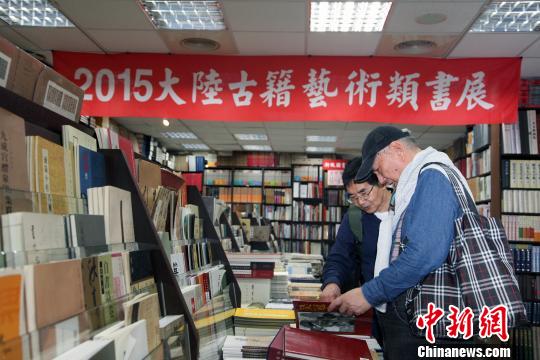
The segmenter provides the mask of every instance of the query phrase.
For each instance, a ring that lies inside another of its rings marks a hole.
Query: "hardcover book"
[[[296,317],[296,325],[298,329],[325,332],[345,334],[358,334],[370,336],[371,332],[371,319],[367,316],[358,317],[342,314],[338,312],[327,312],[330,302],[310,301],[293,301],[293,304]]]
[[[79,146],[79,167],[78,165],[79,173],[79,180],[80,190],[77,196],[88,199],[88,188],[101,187],[106,185],[105,159],[103,154],[88,149],[83,146]]]

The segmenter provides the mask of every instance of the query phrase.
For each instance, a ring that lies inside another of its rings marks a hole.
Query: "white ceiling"
[[[400,0],[394,1],[382,33],[310,33],[309,28],[310,0],[220,0],[224,13],[227,30],[214,32],[156,30],[136,0],[51,0],[77,27],[70,29],[55,29],[12,27],[0,20],[0,34],[25,49],[41,55],[51,61],[50,50],[108,53],[135,52],[189,54],[195,53],[179,45],[181,40],[188,37],[206,37],[218,41],[222,46],[212,54],[245,55],[306,55],[405,56],[394,51],[394,45],[404,40],[423,39],[434,41],[438,46],[424,56],[446,58],[473,57],[523,57],[521,77],[540,77],[540,35],[536,33],[494,34],[469,34],[468,29],[490,1],[422,1]],[[301,122],[233,123],[194,121],[173,121],[169,128],[164,129],[160,119],[143,119],[123,118],[118,121],[132,130],[161,138],[160,131],[192,131],[205,143],[215,150],[221,151],[240,150],[240,145],[232,133],[266,133],[274,151],[305,151],[305,135],[336,135],[338,139],[336,146],[340,153],[354,154],[358,152],[366,132],[378,124],[371,123]],[[418,138],[422,146],[432,145],[442,149],[464,133],[464,127],[431,127],[406,125]],[[447,19],[438,25],[420,25],[415,18],[428,13],[446,14]],[[179,141],[164,140],[165,145],[174,149],[182,149]]]

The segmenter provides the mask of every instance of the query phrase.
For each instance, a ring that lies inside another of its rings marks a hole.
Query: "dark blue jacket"
[[[361,218],[363,239],[357,239],[351,230],[349,221],[358,221],[361,219],[349,219],[349,212],[344,216],[339,228],[335,243],[332,247],[325,263],[323,274],[323,287],[330,283],[336,283],[340,288],[342,293],[357,287],[361,284],[373,278],[380,221],[375,215],[364,213]]]

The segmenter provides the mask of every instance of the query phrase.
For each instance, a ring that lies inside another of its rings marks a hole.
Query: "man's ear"
[[[404,157],[404,145],[400,142],[396,140],[391,143],[390,143],[389,147],[393,150],[395,154],[402,158]]]

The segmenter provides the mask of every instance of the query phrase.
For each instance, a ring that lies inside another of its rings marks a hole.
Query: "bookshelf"
[[[217,294],[199,311],[192,313],[192,306],[186,302],[166,251],[147,208],[137,182],[131,171],[124,153],[120,150],[98,150],[104,159],[105,184],[127,191],[130,195],[135,242],[108,246],[99,249],[85,248],[71,248],[61,254],[62,258],[57,260],[82,258],[88,254],[123,251],[136,252],[149,259],[150,271],[153,283],[150,295],[156,294],[159,317],[175,315],[183,315],[184,326],[177,326],[178,330],[185,329],[179,339],[185,339],[182,344],[177,344],[183,351],[183,358],[198,359],[200,340],[209,328],[214,329],[224,324],[214,320],[221,314],[240,304],[240,291],[217,235],[196,188],[191,186],[187,187],[187,201],[199,207],[204,226],[204,234],[217,262],[223,265],[225,270],[226,285],[223,294]],[[0,107],[5,109],[23,118],[27,136],[40,136],[58,145],[62,145],[62,125],[69,125],[95,138],[94,129],[82,124],[75,123],[5,89],[0,86]],[[116,308],[118,315],[122,313],[122,304],[135,298],[139,291],[147,291],[147,287],[136,290],[132,287],[124,297],[116,297],[102,304],[100,308],[94,308],[75,315],[80,319],[87,318],[94,312],[109,308]],[[170,188],[179,189],[184,185],[182,179],[166,169],[161,169],[162,184]],[[35,332],[21,335],[14,343],[28,342],[31,337],[33,342],[48,331],[53,331],[57,323],[53,323]],[[171,345],[165,338],[158,347],[150,349],[149,356],[168,357],[165,353]],[[99,327],[80,334],[75,343],[90,340],[96,333],[104,328],[101,323]],[[60,354],[42,352],[44,356],[55,356]],[[225,331],[232,331],[232,326],[228,326]],[[50,251],[50,253],[58,253],[63,251]]]
[[[489,188],[490,198],[477,201],[477,205],[488,209],[491,216],[502,220],[513,255],[516,274],[532,329],[512,329],[512,336],[516,351],[523,351],[523,339],[529,335],[531,331],[537,332],[540,324],[540,310],[538,294],[533,291],[540,286],[540,207],[540,159],[538,137],[540,115],[537,109],[520,108],[517,122],[513,124],[491,125],[477,125],[469,129],[466,137],[455,142],[449,152],[464,175],[468,175],[468,181],[489,176]],[[480,166],[481,170],[476,173],[469,168],[473,166],[473,156],[484,159],[484,165],[490,163],[490,169]],[[471,144],[471,139],[483,139],[486,143],[475,146]],[[467,144],[470,150],[466,152]]]

